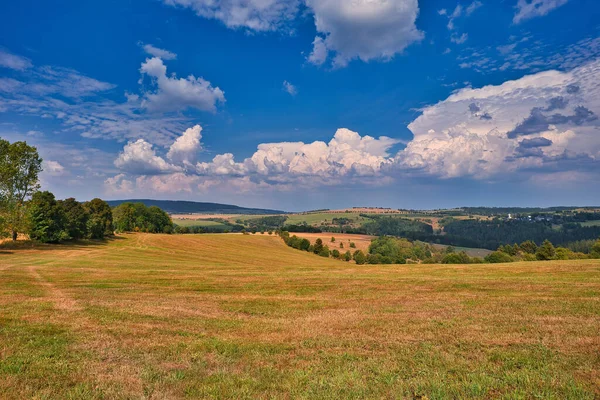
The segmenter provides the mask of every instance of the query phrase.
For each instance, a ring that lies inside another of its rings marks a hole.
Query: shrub
[[[352,254],[349,252],[351,251],[347,251],[344,255],[343,257],[345,261],[351,261],[352,259]]]
[[[339,251],[336,249],[334,249],[331,253],[334,258],[339,259],[341,255]]]
[[[317,238],[313,247],[313,252],[316,254],[320,254],[324,247],[323,244],[322,240],[319,238],[318,239]]]
[[[354,253],[353,258],[355,260],[356,264],[360,265],[365,264],[365,263],[367,260],[365,254],[360,250],[358,250]]]
[[[330,255],[330,251],[328,247],[327,246],[323,246],[322,250],[318,253],[319,256],[328,258]]]
[[[331,243],[334,243],[336,241],[335,237],[331,237]]]
[[[350,242],[350,248],[356,248],[356,246],[354,242]]]
[[[506,263],[511,262],[513,261],[512,257],[508,254],[500,251],[496,251],[491,253],[484,258],[485,261],[489,263]]]
[[[549,240],[545,240],[541,246],[537,249],[536,256],[537,260],[552,260],[556,258],[556,251],[554,247],[550,241]]]

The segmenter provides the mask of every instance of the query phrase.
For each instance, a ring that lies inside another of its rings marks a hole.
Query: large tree
[[[39,189],[38,176],[42,169],[42,161],[35,147],[27,145],[27,142],[15,142],[11,144],[7,140],[0,139],[0,212],[3,216],[2,220],[5,226],[2,228],[11,231],[13,240],[16,240],[18,233],[26,230],[25,202],[29,198]]]
[[[113,234],[113,220],[112,211],[108,203],[98,198],[97,198],[85,203],[84,206],[89,215],[87,223],[87,229],[88,237],[92,239],[102,239]]]
[[[74,198],[69,198],[62,201],[58,201],[59,206],[61,207],[66,217],[66,230],[70,238],[78,240],[87,237],[87,223],[89,218],[89,214],[83,205],[75,200]]]
[[[30,223],[30,238],[45,243],[56,243],[69,238],[66,226],[67,220],[64,210],[60,206],[51,192],[44,191],[34,193],[28,207],[28,219]]]

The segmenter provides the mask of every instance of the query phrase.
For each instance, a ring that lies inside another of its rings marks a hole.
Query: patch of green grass
[[[221,227],[225,228],[228,226],[220,222],[208,220],[198,219],[194,220],[190,219],[173,219],[173,223],[180,226],[187,227]]]

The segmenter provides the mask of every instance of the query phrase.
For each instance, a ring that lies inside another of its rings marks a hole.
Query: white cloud
[[[33,65],[30,59],[4,51],[0,49],[0,67],[3,67],[7,68],[21,71],[32,67]]]
[[[132,174],[147,175],[161,174],[178,171],[180,168],[168,163],[162,158],[156,155],[153,145],[142,139],[138,140],[127,144],[114,162],[115,166],[124,171]]]
[[[297,94],[298,92],[296,86],[292,84],[286,80],[284,80],[283,85],[283,90],[284,90],[292,96],[298,95]]]
[[[594,159],[597,164],[600,154],[600,142],[596,139],[600,126],[600,88],[596,83],[600,77],[600,60],[568,72],[548,71],[527,76],[495,86],[491,85],[478,89],[467,88],[459,90],[445,100],[424,109],[422,114],[408,126],[415,137],[397,157],[400,169],[407,168],[447,178],[462,176],[483,178],[526,168],[537,168],[541,170],[549,165],[560,165],[563,170],[588,166]]]
[[[327,60],[328,56],[328,50],[325,41],[322,37],[317,36],[314,40],[312,44],[313,44],[313,48],[307,60],[311,63],[315,65],[321,65]]]
[[[110,196],[113,195],[117,195],[130,194],[134,192],[135,183],[130,180],[126,179],[126,175],[121,173],[113,177],[107,178],[104,182],[104,189],[106,194]]]
[[[468,38],[468,34],[466,33],[461,34],[463,35],[452,34],[451,37],[451,42],[458,44],[463,44]]]
[[[410,44],[421,40],[424,34],[416,28],[415,22],[419,11],[417,0],[359,0],[350,2],[345,0],[307,0],[306,4],[313,11],[316,28],[319,34],[313,43],[313,49],[309,61],[318,65],[323,63],[326,58],[324,51],[335,54],[333,61],[334,67],[344,67],[350,60],[357,59],[365,61],[376,60],[389,60],[396,54],[401,52]]]
[[[45,160],[43,163],[43,169],[44,173],[49,175],[52,176],[61,176],[65,174],[66,172],[64,166],[59,163],[59,162],[51,160]]]
[[[177,58],[177,54],[174,53],[164,49],[158,48],[150,44],[144,44],[143,47],[144,51],[151,56],[160,58],[164,60],[173,60]]]
[[[570,0],[518,0],[516,7],[517,11],[513,19],[513,23],[518,24],[524,21],[532,18],[544,16],[554,9],[555,9],[565,4]]]
[[[197,15],[206,18],[215,19],[221,21],[228,27],[234,29],[242,28],[258,32],[281,30],[287,29],[288,23],[294,19],[298,11],[299,4],[299,0],[191,0],[162,0],[167,4],[173,6],[179,6],[190,8],[195,11]]]
[[[146,93],[142,101],[142,106],[146,108],[150,111],[157,111],[164,112],[182,110],[189,108],[195,108],[199,110],[206,111],[215,112],[217,104],[225,102],[224,92],[218,87],[213,87],[210,82],[201,78],[197,78],[191,75],[186,78],[177,78],[175,75],[167,76],[167,69],[162,60],[155,56],[154,58],[148,59],[141,65],[140,72],[150,77],[155,87],[155,91]]]
[[[202,129],[200,125],[195,125],[195,126],[186,130],[171,146],[166,156],[173,162],[178,163],[182,163],[186,165],[192,165],[195,161],[198,153],[201,149],[201,142],[202,134],[201,136]]]

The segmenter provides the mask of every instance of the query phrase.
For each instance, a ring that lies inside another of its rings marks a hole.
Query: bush
[[[330,251],[328,247],[327,246],[323,246],[323,247],[319,253],[317,253],[319,256],[328,258],[330,255]]]
[[[352,254],[349,252],[351,251],[347,251],[344,255],[343,257],[345,261],[351,261],[352,259]]]
[[[508,254],[501,251],[496,251],[491,253],[484,258],[485,261],[489,263],[506,263],[511,262],[513,261],[512,257]]]
[[[339,251],[336,249],[334,249],[331,253],[334,258],[339,259],[341,255]]]
[[[353,258],[356,263],[356,264],[360,265],[365,264],[365,263],[367,260],[365,254],[360,250],[358,250],[353,254]]]
[[[463,251],[459,252],[461,253],[450,253],[445,255],[442,260],[442,264],[467,264],[471,263],[471,260],[469,256]]]
[[[549,240],[545,240],[542,245],[538,248],[536,252],[536,256],[537,260],[552,260],[556,258],[556,251],[553,245]]]
[[[354,242],[350,242],[349,246],[351,247],[349,248],[356,248],[356,246]]]

